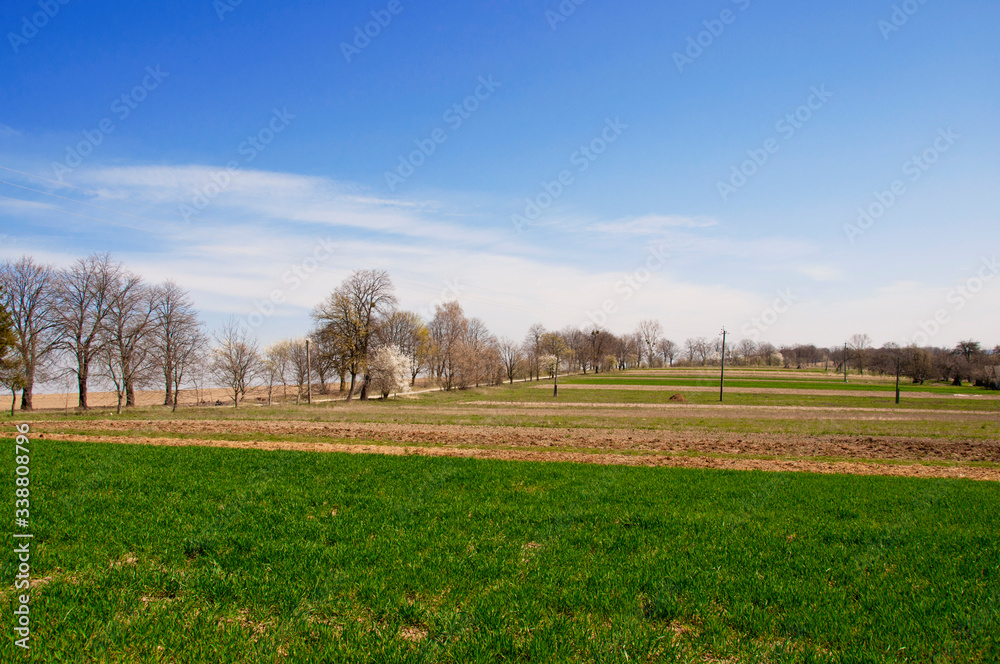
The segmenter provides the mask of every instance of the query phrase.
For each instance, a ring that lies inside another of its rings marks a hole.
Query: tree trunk
[[[25,367],[24,384],[21,391],[21,404],[20,409],[23,411],[33,411],[33,389],[35,377],[35,369],[33,361]]]
[[[33,411],[33,395],[30,387],[27,385],[22,389],[20,410],[25,411]]]
[[[88,384],[89,362],[85,362],[80,365],[78,377],[79,408],[83,410],[88,410]]]
[[[368,401],[368,378],[366,374],[362,382],[360,395],[358,396],[361,401]]]
[[[136,403],[135,400],[135,393],[134,384],[132,381],[128,381],[125,388],[126,398],[126,407],[134,407]]]
[[[165,373],[165,397],[164,406],[173,406],[175,398],[174,396],[171,375],[172,371],[168,370]]]
[[[346,401],[350,402],[353,396],[356,378],[356,372],[350,371],[350,385],[346,399]]]

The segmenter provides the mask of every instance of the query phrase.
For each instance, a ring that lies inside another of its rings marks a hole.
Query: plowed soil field
[[[40,422],[35,427],[38,437],[58,440],[163,445],[195,445],[334,452],[455,456],[513,460],[560,461],[607,464],[698,467],[750,470],[947,477],[1000,481],[1000,441],[901,437],[806,436],[801,435],[648,431],[644,430],[374,423],[204,420],[104,420]]]

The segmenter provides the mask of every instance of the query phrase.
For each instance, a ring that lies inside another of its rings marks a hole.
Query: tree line
[[[159,382],[164,388],[166,406],[176,405],[175,395],[187,381],[206,340],[190,295],[171,281],[151,285],[107,254],[97,254],[74,261],[69,267],[59,269],[26,256],[18,260],[0,262],[0,306],[7,317],[9,349],[0,365],[0,382],[14,394],[21,392],[21,410],[32,410],[35,386],[68,371],[76,382],[80,409],[87,409],[91,380],[100,378],[113,386],[118,398],[118,409],[135,404],[136,390]]]
[[[783,346],[743,339],[722,347],[721,338],[693,337],[679,343],[667,338],[659,321],[645,319],[630,333],[616,334],[603,328],[548,330],[541,324],[531,326],[522,340],[494,336],[482,319],[467,316],[456,300],[437,305],[431,320],[400,308],[389,273],[382,270],[356,270],[313,309],[313,327],[303,336],[261,347],[251,328],[234,318],[207,334],[189,293],[171,281],[152,285],[107,254],[95,254],[59,269],[28,257],[0,263],[0,381],[15,396],[20,392],[20,409],[32,410],[35,386],[65,374],[76,382],[79,409],[87,409],[92,378],[114,388],[118,410],[135,405],[136,391],[160,385],[166,406],[177,407],[179,392],[207,379],[225,389],[236,408],[254,388],[270,403],[280,391],[281,400],[299,402],[312,384],[324,395],[336,388],[342,399],[384,397],[411,389],[422,376],[426,383],[448,390],[549,377],[562,370],[601,373],[642,367],[709,366],[725,361],[730,366],[819,367],[830,370],[902,375],[921,383],[930,380],[965,381],[997,389],[1000,347],[989,350],[972,340],[961,341],[955,348],[873,347],[869,335],[857,334],[841,347]]]

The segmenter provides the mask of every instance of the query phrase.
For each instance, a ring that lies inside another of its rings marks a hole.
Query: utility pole
[[[724,379],[725,357],[726,339],[727,331],[723,326],[722,333],[722,343],[720,381],[720,402],[723,402],[724,392]]]
[[[555,371],[554,388],[553,397],[558,397],[558,385],[559,365],[560,363],[558,354],[555,354]]]
[[[900,358],[897,352],[896,365],[896,375],[895,398],[895,403],[898,405],[900,402]]]
[[[311,358],[310,341],[307,337],[305,341],[306,348],[307,370],[307,404],[311,404]]]
[[[595,374],[599,373],[600,362],[601,358],[597,357],[597,338],[600,333],[600,329],[595,329],[591,331],[591,343],[593,356],[592,360]]]
[[[848,345],[845,341],[844,348],[844,382],[847,383],[848,381]]]

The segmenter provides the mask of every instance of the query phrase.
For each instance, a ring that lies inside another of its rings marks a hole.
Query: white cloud
[[[719,223],[713,219],[680,216],[650,215],[620,219],[609,222],[602,222],[591,224],[586,229],[590,231],[620,235],[630,235],[652,237],[657,237],[663,235],[665,231],[678,228],[707,228],[715,226]]]
[[[6,232],[0,256],[11,257],[25,253],[62,265],[91,252],[109,250],[152,282],[172,279],[191,291],[210,319],[229,315],[246,316],[277,290],[283,301],[259,331],[265,341],[304,333],[310,327],[309,311],[355,268],[383,268],[393,276],[402,306],[429,316],[436,301],[455,295],[469,314],[483,318],[494,332],[519,338],[534,321],[552,328],[585,325],[607,300],[615,304],[605,326],[617,332],[629,331],[641,318],[659,318],[675,341],[690,336],[712,336],[725,324],[736,329],[771,305],[774,287],[791,285],[802,291],[798,303],[762,336],[777,343],[800,341],[826,343],[853,332],[866,331],[878,338],[898,338],[927,298],[940,298],[934,288],[918,284],[854,296],[845,285],[812,301],[803,277],[817,285],[844,280],[838,269],[821,261],[821,248],[812,242],[782,236],[737,238],[713,219],[664,215],[581,221],[564,218],[544,232],[558,241],[543,248],[533,235],[517,236],[508,224],[509,211],[492,212],[449,201],[388,200],[359,187],[322,177],[244,170],[204,210],[185,224],[176,209],[220,171],[206,166],[146,166],[129,168],[80,169],[74,182],[83,187],[63,194],[107,209],[99,210],[36,194],[20,194],[31,201],[0,200],[0,216],[18,220],[19,226]],[[672,257],[637,289],[621,285],[642,266],[649,241],[666,246]],[[98,222],[65,215],[42,204],[128,226],[113,247],[90,239],[86,228]],[[333,247],[330,259],[311,264],[318,242],[328,239]],[[996,297],[984,293],[976,306],[996,304]],[[51,228],[66,228],[68,240],[52,236]],[[296,269],[309,271],[309,279],[289,279]],[[977,335],[979,327],[972,320],[962,335]],[[559,250],[559,229],[573,249]]]
[[[495,242],[500,238],[493,234],[442,221],[434,217],[441,211],[434,203],[415,201],[393,200],[372,196],[356,187],[320,177],[249,170],[244,169],[230,175],[224,169],[202,166],[150,166],[122,168],[102,168],[81,173],[79,180],[107,200],[131,200],[158,207],[160,216],[173,227],[184,223],[215,228],[235,218],[252,219],[259,223],[304,224],[404,236],[408,238],[430,242]],[[187,210],[186,220],[181,207]]]
[[[806,264],[795,267],[798,272],[816,281],[827,282],[837,281],[842,278],[843,274],[841,270],[835,266],[824,264]]]

